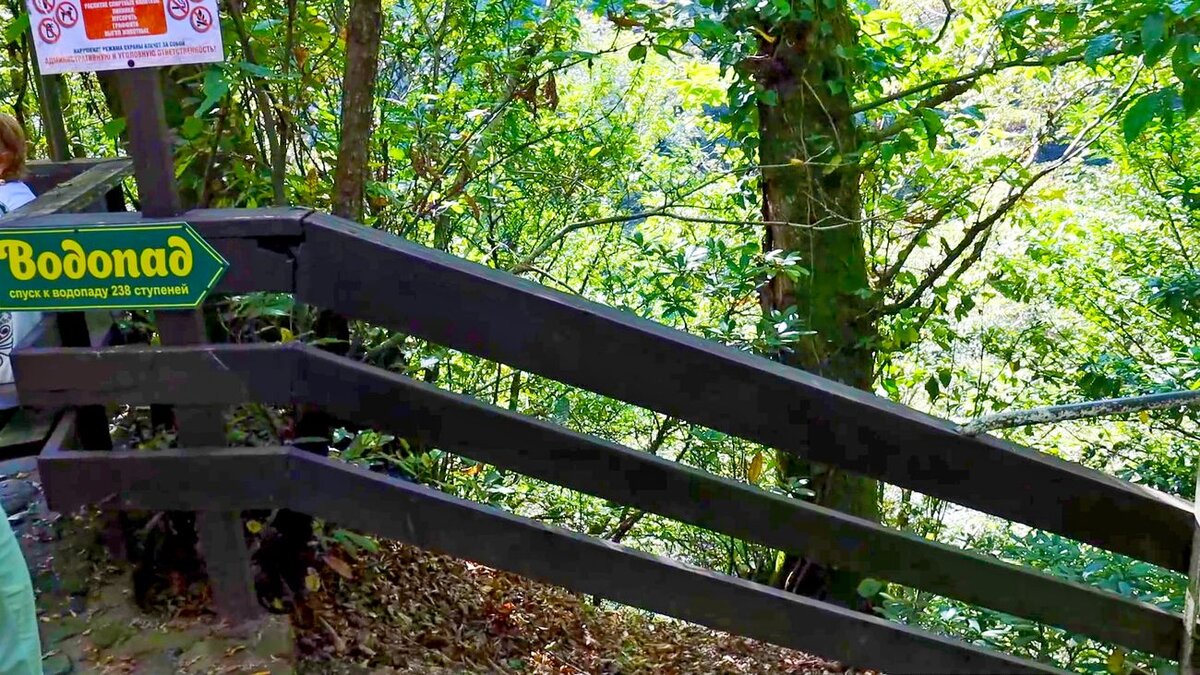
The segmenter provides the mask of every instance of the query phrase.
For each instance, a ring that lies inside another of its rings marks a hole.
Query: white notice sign
[[[120,69],[222,61],[224,57],[216,0],[26,0],[42,74]]]

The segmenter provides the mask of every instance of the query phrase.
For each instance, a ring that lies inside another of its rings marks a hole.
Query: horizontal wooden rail
[[[902,673],[1057,673],[1061,671],[848,610],[553,527],[329,459],[286,448],[262,448],[105,452],[70,451],[49,447],[39,460],[39,470],[55,477],[50,495],[58,509],[71,504],[102,503],[111,508],[163,510],[221,511],[286,508],[329,519],[341,525],[478,562],[560,586],[718,629],[862,666]]]
[[[1193,518],[1189,503],[990,436],[968,437],[959,433],[954,425],[867,393],[570,295],[331,216],[315,214],[305,219],[305,239],[297,255],[297,296],[304,301],[670,415],[815,460],[834,465],[1180,571],[1188,569]]]
[[[19,353],[17,365],[24,395],[37,404],[105,403],[227,405],[256,401],[280,405],[313,404],[347,420],[426,441],[438,447],[563,486],[770,547],[799,551],[820,561],[1052,625],[1153,654],[1174,658],[1183,635],[1182,617],[1153,606],[886,528],[873,522],[781,496],[487,404],[399,375],[296,343],[285,345],[209,345],[187,348],[134,348],[115,350],[36,350]],[[55,484],[55,474],[46,475],[47,485]]]
[[[114,158],[81,158],[58,162],[49,160],[33,160],[26,165],[27,173],[25,180],[35,194],[40,195],[79,176],[85,172],[98,166],[121,164],[130,167],[127,171],[132,172],[132,160],[124,157]]]
[[[122,181],[132,173],[132,161],[127,159],[114,159],[95,163],[61,183],[53,185],[53,189],[45,194],[40,194],[45,190],[39,190],[39,197],[21,209],[0,217],[0,221],[8,223],[20,219],[51,214],[82,211],[104,197],[106,193],[120,185]],[[41,187],[52,187],[48,184]]]
[[[1190,503],[991,436],[966,437],[952,424],[873,395],[576,297],[338,218],[301,209],[196,211],[184,215],[232,264],[219,290],[230,292],[265,290],[295,293],[297,299],[352,316],[805,457],[827,463],[1182,572],[1188,570],[1193,512]],[[22,225],[69,225],[96,220],[75,215],[24,219]]]

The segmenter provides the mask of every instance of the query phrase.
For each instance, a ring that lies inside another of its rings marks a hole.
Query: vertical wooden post
[[[1200,467],[1197,469],[1197,483],[1193,507],[1193,521],[1194,531],[1183,615],[1183,642],[1180,648],[1180,675],[1193,675],[1197,672],[1193,665],[1195,658],[1194,650],[1198,613],[1200,606]]]
[[[180,215],[182,208],[174,177],[174,163],[169,130],[166,124],[159,69],[121,70],[116,79],[126,118],[126,127],[143,216],[149,217],[168,217]],[[249,557],[240,513],[203,511],[196,514],[197,535],[212,588],[215,608],[222,617],[233,620],[251,619],[261,613],[254,590]],[[222,408],[181,406],[174,411],[180,447],[224,447],[227,441]],[[186,345],[206,342],[202,310],[156,311],[155,316],[162,345]]]

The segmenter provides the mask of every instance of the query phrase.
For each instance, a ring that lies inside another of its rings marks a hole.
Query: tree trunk
[[[362,219],[366,179],[368,175],[370,140],[374,116],[374,99],[382,31],[382,15],[381,0],[352,0],[346,27],[346,52],[341,113],[341,132],[333,192],[332,209],[334,215],[357,221]],[[313,328],[314,338],[337,340],[325,346],[327,350],[345,356],[349,348],[349,326],[347,318],[329,310],[319,310]],[[311,408],[304,408],[299,416],[296,432],[298,437],[329,438],[334,420]],[[304,448],[324,454],[328,445],[321,443],[304,444]]]
[[[346,30],[346,53],[341,114],[341,133],[331,209],[335,215],[357,221],[362,219],[366,180],[368,173],[370,140],[374,116],[374,98],[382,31],[381,0],[352,0]],[[285,510],[278,513],[275,524],[279,539],[269,548],[265,545],[260,551],[265,568],[269,562],[280,567],[268,577],[280,578],[295,594],[304,594],[303,581],[311,556],[307,547],[311,534],[311,520],[305,515]],[[322,439],[294,443],[301,449],[323,455],[328,453],[329,440],[337,420],[314,407],[301,405],[297,411],[295,434],[297,438]],[[350,333],[347,318],[331,310],[318,310],[313,329],[313,338],[337,340],[322,346],[326,350],[344,357],[348,353]]]
[[[334,186],[333,214],[357,221],[362,219],[366,177],[368,173],[369,144],[374,114],[374,97],[381,41],[382,21],[381,0],[353,0],[350,7],[346,38],[346,53],[341,114],[341,134]]]
[[[780,274],[762,289],[761,301],[764,312],[795,307],[804,328],[815,333],[802,338],[792,351],[778,356],[786,363],[864,390],[872,388],[875,326],[859,318],[866,310],[865,291],[869,288],[866,253],[861,229],[860,174],[857,165],[858,140],[850,103],[851,63],[837,54],[854,42],[854,29],[844,0],[828,8],[826,3],[793,2],[793,13],[816,12],[811,20],[788,20],[767,28],[773,41],[762,40],[759,57],[752,60],[755,79],[761,90],[759,107],[762,204],[766,230],[763,249],[796,253],[808,274],[795,281]],[[817,503],[878,521],[878,484],[872,480],[779,453],[780,479],[806,478]],[[791,590],[854,604],[858,578],[788,555],[776,571],[776,583]]]

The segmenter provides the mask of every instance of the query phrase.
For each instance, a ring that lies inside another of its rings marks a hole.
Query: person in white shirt
[[[34,199],[34,195],[30,189],[21,179],[25,175],[26,153],[26,141],[21,124],[11,115],[0,112],[0,217],[18,209]],[[41,314],[36,312],[0,312],[0,385],[13,383],[14,379],[11,361],[11,352],[36,326],[41,319]]]

